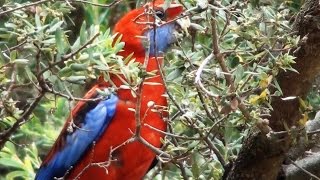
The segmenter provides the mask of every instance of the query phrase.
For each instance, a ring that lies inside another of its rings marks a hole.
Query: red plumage
[[[95,144],[91,146],[65,177],[70,180],[76,178],[83,179],[110,179],[114,180],[119,179],[131,179],[135,180],[142,179],[146,173],[155,157],[156,154],[151,150],[141,143],[136,141],[125,144],[118,148],[111,154],[110,150],[119,146],[130,139],[134,135],[136,126],[135,112],[128,110],[131,108],[136,109],[137,100],[128,89],[118,89],[117,94],[119,100],[116,106],[116,111],[112,120]],[[156,76],[147,79],[142,87],[142,96],[140,116],[142,125],[141,136],[151,144],[156,147],[161,148],[161,140],[165,136],[162,134],[144,125],[147,124],[162,131],[166,131],[166,123],[164,120],[168,115],[166,110],[167,106],[167,101],[165,97],[165,88],[163,85],[163,81],[159,74],[158,61],[162,65],[163,57],[150,57],[146,71],[158,70]],[[143,36],[148,29],[146,24],[140,24],[136,21],[143,22],[149,21],[154,22],[153,15],[144,15],[145,7],[133,10],[123,17],[115,26],[114,32],[122,35],[122,41],[126,43],[123,51],[118,54],[125,57],[134,52],[133,58],[142,65],[145,60],[145,47],[138,36]],[[63,148],[64,141],[69,124],[72,118],[76,116],[84,107],[86,102],[79,102],[75,107],[67,121],[63,130],[53,147],[44,161],[43,165],[49,164],[55,154]],[[165,11],[166,15],[165,21],[171,21],[182,12],[182,6],[174,4]],[[97,93],[96,90],[106,88],[109,84],[100,80],[83,98],[90,98],[95,97]],[[161,9],[164,2],[163,0],[158,0],[153,3],[146,4],[156,9]],[[117,87],[121,87],[122,83],[116,75],[110,77]],[[151,101],[156,105],[150,108],[147,103]],[[157,107],[158,113],[150,109]],[[152,85],[147,83],[151,81]]]
[[[111,147],[115,148],[128,140],[132,137],[136,127],[135,118],[135,112],[128,110],[128,108],[135,108],[136,104],[136,99],[132,97],[130,90],[121,89],[117,93],[119,100],[116,113],[106,132],[102,135],[100,139],[96,144],[77,165],[69,177],[72,178],[77,177],[83,169],[93,162],[108,162]],[[80,179],[91,179],[96,177],[110,179],[141,179],[145,174],[155,157],[155,153],[139,142],[131,142],[117,149],[112,155],[112,164],[106,164],[106,168],[94,166],[92,166],[83,172]],[[167,117],[167,112],[165,111],[161,114],[151,111],[146,104],[150,101],[154,101],[156,105],[167,107],[167,99],[163,96],[165,93],[165,89],[163,86],[147,85],[143,85],[142,92],[143,97],[141,103],[141,118],[142,124],[146,124],[163,131],[166,131],[166,124],[162,117]],[[164,137],[164,135],[149,128],[143,125],[142,125],[141,136],[154,146],[159,148],[161,145],[160,139]],[[160,75],[147,81],[161,83],[162,81]]]

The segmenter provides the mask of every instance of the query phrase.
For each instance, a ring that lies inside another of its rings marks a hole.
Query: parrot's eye
[[[165,16],[165,13],[164,12],[160,10],[156,10],[155,13],[156,16],[162,20],[164,20]]]

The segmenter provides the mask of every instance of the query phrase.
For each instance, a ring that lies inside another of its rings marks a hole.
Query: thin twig
[[[166,157],[164,158],[172,159],[172,156],[169,154],[165,152],[160,150],[160,149],[155,147],[143,138],[144,137],[139,136],[137,140],[142,143],[142,144],[146,146],[155,153],[160,157],[158,158]]]
[[[142,94],[143,82],[145,78],[144,77],[146,76],[144,76],[141,81],[138,87],[138,90],[136,92],[136,100],[137,98],[135,109],[135,117],[136,127],[135,134],[136,138],[139,138],[140,137],[141,129],[141,110]]]
[[[205,91],[208,89],[205,89],[201,81],[201,76],[200,78],[201,73],[198,74],[200,74],[199,77],[199,82],[201,83],[198,85],[203,87],[196,87],[196,89],[198,93],[199,98],[205,111],[208,116],[209,119],[214,122],[215,120],[215,119],[212,114],[209,110],[209,108],[207,104],[205,103],[204,98],[200,91],[200,89],[201,89],[207,93],[208,95],[212,93],[208,91]],[[191,72],[197,68],[193,65],[193,64],[189,57],[188,57],[186,53],[182,47],[180,42],[178,42],[178,45],[181,49],[186,60],[189,62],[190,66],[190,67],[186,68],[188,69],[190,73],[193,73]],[[200,69],[199,67],[198,71]]]
[[[199,133],[200,137],[204,138],[205,142],[207,143],[210,148],[211,149],[213,150],[221,164],[224,168],[226,165],[226,163],[222,155],[221,154],[211,141],[207,138],[209,137],[204,136],[201,131],[197,128],[193,128]],[[157,64],[159,69],[160,77],[162,78],[164,86],[169,97],[173,103],[178,109],[182,114],[183,114],[187,113],[185,111],[179,104],[175,99],[172,94],[168,91],[168,87],[165,81],[165,78],[162,69],[160,68],[161,66],[159,61],[157,61]],[[194,124],[191,119],[190,119],[187,117],[185,117],[190,124]]]
[[[121,2],[123,0],[116,0],[108,4],[104,4],[87,1],[81,0],[69,0],[71,3],[74,2],[82,3],[91,5],[105,8],[108,8],[117,4]]]
[[[14,123],[11,127],[0,134],[0,151],[4,146],[7,141],[8,141],[11,136],[19,127],[25,123],[26,123],[33,111],[36,107],[40,101],[43,97],[45,93],[41,92],[40,92],[38,96],[36,98],[31,104],[27,110],[25,110],[21,117]]]
[[[88,99],[84,98],[72,97],[66,94],[64,94],[53,89],[48,89],[50,88],[46,89],[46,92],[53,94],[57,96],[59,96],[67,99],[68,100],[74,100],[79,101],[92,102],[92,101],[94,102],[99,101],[103,99],[104,99],[104,97],[92,98]]]
[[[234,93],[232,92],[236,92],[236,88],[234,84],[232,76],[225,62],[224,55],[220,52],[219,43],[218,30],[216,21],[215,16],[216,18],[216,10],[212,10],[212,14],[214,18],[213,17],[211,21],[212,33],[212,47],[214,56],[218,62],[220,66],[222,71],[224,72],[224,77],[225,75],[226,82],[229,87],[229,92]],[[239,109],[247,120],[251,119],[251,118],[250,114],[245,105],[241,102],[240,98],[236,98],[239,103],[238,107]]]
[[[97,33],[93,36],[83,45],[81,47],[75,51],[63,56],[62,59],[62,60],[66,60],[71,58],[87,47],[88,45],[92,44],[92,43],[100,34],[99,32]]]
[[[92,37],[83,45],[78,49],[73,52],[70,53],[63,56],[62,57],[60,61],[50,64],[49,66],[41,70],[38,75],[41,75],[52,68],[53,66],[58,65],[71,58],[77,54],[82,50],[84,49],[94,41],[100,34],[101,33],[97,33]]]
[[[27,43],[27,40],[25,40],[15,46],[9,48],[0,52],[4,53],[9,52],[10,52],[22,46]]]
[[[17,10],[23,9],[28,7],[37,5],[42,4],[48,2],[63,1],[67,1],[65,0],[41,0],[36,2],[23,4],[22,6],[17,7],[4,11],[0,11],[0,18],[3,15],[13,12]],[[105,7],[103,8],[108,8],[121,2],[123,0],[118,0],[111,2],[113,3],[107,4],[103,4],[97,3],[81,0],[70,0],[67,2],[72,3],[80,3],[89,4],[94,6]]]
[[[11,9],[4,11],[0,11],[0,18],[2,15],[6,15],[5,14],[13,12],[17,10],[23,9],[28,7],[37,5],[51,1],[52,0],[40,0],[42,1],[38,1],[36,2],[23,4],[22,6]]]
[[[306,133],[309,135],[320,134],[320,129],[317,130],[308,132]]]
[[[199,85],[197,86],[202,90],[208,95],[212,97],[219,97],[219,95],[215,94],[214,94],[205,88],[201,81],[201,75],[203,71],[205,66],[209,61],[210,60],[214,57],[214,54],[213,53],[209,53],[211,54],[206,58],[205,58],[198,69],[196,73],[195,82],[195,83]]]
[[[144,124],[144,126],[146,126],[153,130],[155,130],[157,132],[161,133],[170,137],[179,138],[177,139],[192,140],[201,140],[201,138],[199,137],[191,137],[181,136],[167,132],[160,130],[148,124]]]

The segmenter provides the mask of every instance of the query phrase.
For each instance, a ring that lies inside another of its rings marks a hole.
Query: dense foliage
[[[170,104],[169,130],[162,150],[171,155],[171,159],[159,157],[160,162],[145,178],[160,178],[177,179],[189,177],[196,179],[220,179],[228,162],[235,159],[241,147],[243,138],[247,135],[250,127],[255,126],[268,133],[267,118],[270,112],[270,96],[279,96],[282,92],[275,77],[280,70],[295,71],[291,66],[294,62],[294,57],[289,54],[291,48],[295,47],[300,39],[291,32],[292,21],[302,2],[298,0],[286,1],[236,1],[230,0],[210,1],[208,5],[204,0],[188,0],[182,1],[192,22],[189,34],[184,40],[177,43],[166,56],[166,63],[164,71]],[[53,143],[70,111],[86,90],[102,73],[108,81],[108,73],[113,72],[123,73],[130,81],[126,85],[135,86],[141,75],[138,65],[130,59],[115,55],[123,48],[123,43],[112,34],[110,30],[119,16],[136,5],[140,6],[140,1],[124,1],[104,7],[99,6],[113,1],[95,0],[93,5],[86,1],[41,1],[32,6],[27,6],[30,2],[22,0],[5,0],[0,10],[0,142],[5,144],[0,153],[0,179],[12,179],[19,177],[25,179],[32,179],[44,156]],[[302,101],[305,118],[300,120],[302,126],[310,113],[314,113],[312,107],[318,110],[320,98],[313,92],[310,103]]]

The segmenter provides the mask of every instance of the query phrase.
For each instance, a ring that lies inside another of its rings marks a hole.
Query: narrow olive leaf
[[[26,67],[28,68],[25,68],[25,71],[30,81],[32,81],[34,83],[33,81],[36,81],[36,79],[35,75],[31,72],[30,68]]]
[[[62,68],[59,72],[59,76],[62,77],[70,76],[72,73],[72,69],[69,67],[66,67]]]
[[[89,59],[89,54],[85,53],[84,53],[80,54],[80,55],[77,59],[77,60],[82,61]]]
[[[55,38],[58,52],[59,54],[63,54],[64,52],[64,47],[65,49],[64,44],[63,37],[64,39],[63,35],[63,31],[61,30],[57,30],[55,34]]]
[[[17,28],[17,25],[12,23],[6,23],[4,24],[6,28],[10,28],[15,29]]]
[[[183,70],[179,68],[178,68],[176,69],[175,69],[168,74],[166,78],[167,78],[168,81],[171,81],[180,77],[182,77]]]
[[[70,67],[72,70],[77,71],[83,71],[87,69],[88,67],[88,65],[87,64],[83,64],[73,63],[75,64],[71,64]]]
[[[24,164],[24,169],[30,172],[34,171],[33,170],[32,163],[32,158],[28,155],[27,154],[24,158],[23,162]]]
[[[236,69],[233,74],[234,74],[235,78],[235,83],[239,83],[242,79],[244,74],[244,69],[242,65],[238,65]]]
[[[193,161],[191,170],[193,174],[193,176],[195,179],[199,179],[198,178],[200,174],[200,168],[198,164],[197,159],[198,159],[196,155],[194,153],[193,157]]]
[[[56,41],[55,38],[48,38],[50,39],[43,40],[42,43],[46,45],[55,44]],[[50,50],[51,50],[51,49],[50,48]]]
[[[16,59],[17,57],[17,52],[18,51],[14,50],[10,52],[10,60],[12,61]]]
[[[80,38],[78,38],[71,47],[71,50],[74,51],[80,48]]]
[[[38,29],[42,26],[42,24],[39,16],[37,12],[35,15],[35,24]]]
[[[282,96],[283,94],[283,93],[279,84],[277,80],[275,79],[277,78],[273,78],[273,81],[276,88],[281,94]]]
[[[287,96],[289,97],[281,98],[281,99],[285,101],[292,100],[297,98],[297,96]]]
[[[103,71],[109,71],[110,69],[110,68],[101,63],[102,64],[94,65],[93,68],[95,69]]]
[[[21,161],[16,158],[12,157],[10,158],[0,158],[0,164],[5,165],[3,166],[8,166],[17,168],[21,168],[23,164],[22,163]]]
[[[29,172],[23,171],[13,171],[11,172],[6,175],[6,179],[8,180],[21,179],[21,177],[27,178],[29,174],[27,173]]]
[[[5,146],[2,151],[3,152],[7,152],[9,154],[16,154],[16,149],[14,144],[10,142],[7,142]]]
[[[111,31],[109,27],[104,33],[103,35],[104,37],[108,37],[109,36]]]
[[[121,50],[122,50],[125,45],[125,43],[123,42],[119,42],[121,43],[116,44],[114,48],[114,52],[117,53]]]
[[[86,23],[85,21],[84,21],[81,27],[79,36],[80,38],[80,44],[84,44],[86,42],[87,38]]]
[[[127,89],[125,90],[131,89],[130,86],[126,85],[121,85],[120,84],[119,89]]]
[[[47,33],[51,33],[57,31],[59,29],[61,29],[61,27],[64,22],[62,21],[58,21],[60,22],[56,22],[54,25],[50,26],[50,27],[47,31]]]
[[[199,32],[204,33],[206,29],[207,28],[205,28],[202,26],[198,24],[194,23],[190,23],[191,28],[197,31],[201,31]]]
[[[13,35],[9,34],[0,34],[0,38],[7,39],[8,39]]]
[[[85,82],[83,81],[87,79],[86,76],[69,76],[71,77],[62,78],[62,79],[67,81],[71,83],[83,84]]]
[[[29,60],[27,59],[16,59],[10,62],[12,62],[12,63],[20,65],[25,65],[29,63]]]

